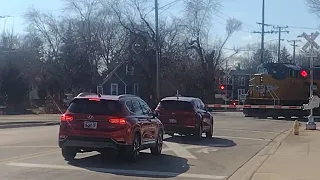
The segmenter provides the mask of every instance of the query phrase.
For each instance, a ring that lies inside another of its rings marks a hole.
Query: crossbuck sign
[[[302,50],[307,51],[309,47],[312,47],[316,49],[317,51],[320,47],[315,41],[315,39],[319,36],[319,32],[318,31],[314,33],[311,33],[311,35],[306,35],[308,34],[304,33],[299,37],[304,37],[307,41],[307,42],[302,48]]]

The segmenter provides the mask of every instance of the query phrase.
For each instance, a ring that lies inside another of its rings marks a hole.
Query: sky
[[[214,14],[212,21],[212,27],[210,33],[211,37],[213,38],[225,37],[225,29],[226,19],[233,17],[243,22],[243,27],[240,31],[235,33],[226,44],[225,48],[242,47],[248,44],[259,43],[261,39],[260,34],[251,33],[254,31],[261,31],[261,27],[256,23],[261,21],[262,0],[220,0],[222,7],[220,11],[221,13]],[[265,23],[274,25],[283,26],[288,25],[289,34],[285,33],[282,33],[282,38],[286,39],[282,43],[282,45],[287,47],[291,52],[292,48],[287,41],[297,39],[297,36],[305,32],[309,34],[316,31],[320,24],[320,18],[308,11],[306,4],[306,0],[265,0]],[[39,0],[10,0],[8,1],[2,1],[0,8],[0,16],[8,15],[9,17],[0,19],[0,31],[14,27],[14,32],[19,33],[25,32],[26,24],[22,15],[32,6],[43,11],[51,11],[54,13],[58,12],[63,7],[64,2],[60,0],[53,0],[49,1]],[[160,18],[164,18],[174,16],[183,16],[183,0],[159,0],[159,8],[172,2],[172,6],[164,11],[160,13]],[[278,34],[266,34],[265,37],[266,44],[271,42],[275,43],[278,36]],[[302,42],[297,44],[301,47],[306,41],[301,38]],[[266,27],[266,30],[272,30],[272,27]],[[320,45],[320,36],[316,40]]]

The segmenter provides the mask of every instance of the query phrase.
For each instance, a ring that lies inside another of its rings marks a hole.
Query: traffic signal
[[[224,90],[225,88],[225,86],[224,85],[220,85],[220,90]]]
[[[260,76],[260,82],[263,82],[263,76]]]

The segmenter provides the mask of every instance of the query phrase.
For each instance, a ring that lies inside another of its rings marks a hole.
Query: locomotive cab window
[[[290,69],[289,72],[289,77],[294,78],[298,78],[298,72],[296,70]]]
[[[257,73],[260,74],[268,74],[268,73],[267,69],[262,66],[260,66],[259,68],[258,66]]]

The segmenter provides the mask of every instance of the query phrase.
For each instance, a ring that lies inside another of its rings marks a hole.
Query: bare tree
[[[59,50],[61,43],[62,39],[61,32],[61,25],[60,23],[52,14],[48,13],[41,13],[40,11],[36,9],[32,6],[29,10],[25,15],[25,17],[30,26],[29,31],[33,32],[37,32],[41,35],[43,40],[45,41],[45,45],[47,46],[47,55],[51,57],[56,58],[58,57]]]
[[[306,0],[307,4],[308,7],[311,12],[316,14],[316,15],[320,16],[320,0]]]

